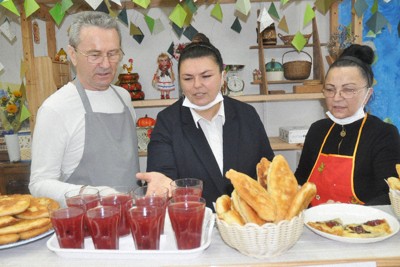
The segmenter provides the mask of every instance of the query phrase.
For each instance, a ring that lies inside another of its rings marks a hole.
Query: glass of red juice
[[[91,188],[86,187],[82,187],[82,188],[71,190],[65,193],[65,197],[66,203],[68,207],[79,207],[85,210],[85,212],[84,233],[85,237],[90,237],[90,234],[87,226],[86,211],[99,205],[100,205],[100,196],[99,191],[97,188],[89,187]]]
[[[54,210],[49,207],[49,212],[51,221],[56,233],[57,238],[60,248],[67,248],[84,249],[84,233],[83,229],[84,221],[84,216],[85,212],[82,208],[74,207],[63,208]]]
[[[130,234],[130,228],[126,218],[126,212],[125,208],[126,206],[125,204],[127,201],[133,199],[129,192],[133,189],[125,186],[117,186],[112,188],[107,188],[100,191],[100,196],[101,200],[100,201],[101,205],[106,206],[115,206],[120,208],[120,213],[121,215],[118,228],[119,236],[125,236]]]
[[[185,196],[179,196],[173,197],[169,200],[168,207],[168,212],[173,230],[174,231],[178,249],[181,250],[192,249],[200,247],[201,243],[203,220],[204,218],[206,202],[204,198],[199,197],[191,195],[187,195]]]
[[[188,195],[192,195],[200,197],[202,196],[203,186],[203,181],[199,179],[195,178],[181,178],[183,179],[178,179],[171,182],[170,186],[171,186],[172,193],[172,197],[177,196]]]
[[[89,231],[91,235],[94,245],[96,249],[115,249],[115,250],[119,248],[119,240],[118,227],[120,216],[120,208],[113,206],[97,206],[97,207],[90,209],[86,211],[86,216],[88,224]]]
[[[169,189],[165,187],[161,186],[157,187],[156,189],[152,189],[147,186],[141,186],[132,191],[131,192],[132,197],[135,201],[135,205],[140,206],[156,206],[161,207],[160,228],[161,234],[164,234],[165,215],[169,196]]]
[[[131,227],[132,236],[137,250],[159,250],[160,240],[160,218],[163,207],[151,206],[134,206],[127,211],[127,216],[129,223]]]

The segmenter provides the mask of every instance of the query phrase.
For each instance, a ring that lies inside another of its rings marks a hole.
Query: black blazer
[[[184,98],[180,98],[177,102],[158,113],[156,122],[148,148],[147,171],[158,171],[173,179],[184,178],[198,178],[203,180],[203,196],[207,202],[207,206],[211,207],[218,197],[224,194],[230,195],[233,189],[229,180],[222,175],[211,149],[201,128],[196,127],[189,108],[181,106]],[[224,97],[225,121],[223,128],[223,160],[224,164],[223,171],[224,175],[231,168],[255,178],[256,174],[256,166],[262,156],[272,160],[274,156],[264,127],[255,109],[250,105],[228,97]]]

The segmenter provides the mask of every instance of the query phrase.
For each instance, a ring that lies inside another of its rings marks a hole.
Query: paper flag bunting
[[[291,43],[296,49],[296,50],[300,52],[304,47],[306,45],[307,41],[301,32],[298,31],[293,39]]]
[[[312,20],[315,16],[315,13],[311,6],[308,4],[307,3],[305,12],[304,14],[303,27],[306,27],[307,24],[312,21]]]
[[[177,4],[169,16],[169,19],[179,27],[182,28],[187,14],[183,7],[179,4]]]
[[[378,10],[378,0],[374,0],[374,2],[371,8],[371,13],[373,14],[377,12]]]
[[[241,23],[240,22],[237,16],[236,18],[231,26],[232,27],[230,28],[238,33],[240,33],[242,29]]]
[[[138,35],[142,34],[141,30],[133,23],[131,21],[130,28],[130,35]]]
[[[223,16],[222,9],[219,3],[218,1],[218,3],[214,5],[214,7],[211,11],[211,16],[218,20],[218,21],[222,22]]]
[[[72,0],[62,0],[61,4],[62,8],[62,12],[64,13],[73,6],[73,4]]]
[[[355,4],[354,3],[354,8],[356,13],[359,18],[363,16],[364,12],[367,10],[368,6],[368,5],[365,0],[357,0]]]
[[[195,34],[199,33],[198,32],[192,25],[190,25],[183,31],[183,35],[187,37],[190,40],[192,40]]]
[[[284,15],[283,17],[280,21],[278,25],[278,28],[282,30],[287,33],[289,33],[288,25],[287,24],[286,18]]]
[[[251,8],[251,5],[250,0],[237,0],[235,4],[235,10],[236,10],[241,13],[247,16]]]
[[[147,15],[145,15],[144,18],[147,25],[151,33],[153,33],[154,26],[155,22],[154,24],[154,19]]]
[[[321,13],[325,15],[329,10],[332,4],[338,0],[318,0],[313,4],[315,5],[317,10]]]
[[[4,69],[4,65],[0,62],[0,72]]]
[[[260,14],[257,20],[260,22],[260,30],[259,28],[260,33],[262,32],[269,26],[273,23],[274,23],[274,21],[273,19],[264,7]]]
[[[31,114],[25,105],[22,105],[22,107],[20,117],[20,122],[22,122],[29,118],[31,115]]]
[[[269,15],[276,20],[279,20],[280,18],[279,16],[276,8],[274,2],[271,2],[271,4],[268,10]]]
[[[123,23],[126,25],[128,25],[128,21],[126,8],[125,9],[124,7],[118,15],[118,19]]]
[[[190,25],[192,20],[193,14],[190,8],[189,8],[184,2],[182,7],[183,7],[186,13],[186,17],[184,22],[184,26],[188,26]]]
[[[20,14],[17,9],[12,0],[2,0],[4,1],[0,3],[0,5],[1,5],[10,11],[18,16],[20,16]]]
[[[174,50],[174,44],[172,41],[171,44],[168,49],[167,52],[172,56],[173,56]]]
[[[172,23],[172,28],[173,30],[177,35],[179,39],[181,37],[183,32],[183,28],[178,26],[174,23]]]
[[[93,10],[96,10],[103,1],[101,0],[85,0],[85,2],[91,6]]]
[[[157,34],[163,31],[164,31],[165,28],[161,20],[162,19],[156,19],[154,22],[153,34]]]
[[[110,11],[110,10],[106,3],[107,2],[103,2],[94,10],[98,11],[103,12],[107,14],[110,14],[111,16]],[[115,18],[115,13],[114,16]]]
[[[185,0],[185,1],[184,5],[188,7],[192,14],[193,14],[197,11],[197,7],[194,3],[193,0]]]
[[[16,38],[16,36],[15,32],[11,29],[9,20],[7,19],[6,18],[4,22],[0,27],[0,32],[2,32],[7,39],[11,42]]]
[[[60,3],[56,3],[49,11],[50,14],[58,26],[60,25],[65,15],[65,12],[62,12],[62,7]]]
[[[122,6],[121,3],[121,1],[119,0],[110,0],[120,6]]]
[[[31,15],[41,7],[34,1],[36,0],[25,0],[24,3],[24,8],[26,16],[27,17],[29,17]]]
[[[368,28],[376,34],[380,32],[383,27],[388,24],[388,22],[386,18],[379,12],[375,12],[371,17],[365,24]]]
[[[144,38],[144,35],[134,35],[133,38],[135,40],[140,44],[141,44]]]
[[[132,2],[140,6],[145,9],[147,9],[148,5],[149,7],[150,1],[151,0],[132,0]]]
[[[281,2],[282,6],[289,2],[289,0],[281,0]]]

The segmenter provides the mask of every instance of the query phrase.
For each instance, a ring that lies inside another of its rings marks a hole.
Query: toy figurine
[[[172,67],[172,62],[167,53],[161,53],[158,57],[157,61],[158,65],[158,67],[153,77],[152,84],[155,89],[160,90],[161,94],[161,99],[170,99],[170,91],[176,90],[175,89],[175,84],[174,86],[175,76]]]
[[[131,73],[131,72],[133,68],[133,60],[131,57],[128,61],[129,63],[129,67],[127,64],[123,64],[123,67],[122,68],[126,70],[128,74]]]

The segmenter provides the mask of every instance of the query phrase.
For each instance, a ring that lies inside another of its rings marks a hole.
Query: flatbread
[[[221,219],[222,219],[222,214],[223,214],[228,211],[231,210],[231,198],[227,195],[223,195],[219,197],[218,197],[215,204],[215,208],[217,216]]]
[[[316,195],[317,191],[316,185],[314,183],[310,182],[306,182],[298,191],[295,196],[285,218],[286,220],[290,220],[294,217],[300,214],[300,212],[307,208]]]
[[[257,177],[257,181],[266,189],[267,189],[267,185],[268,175],[269,168],[271,163],[267,158],[263,157],[257,165],[256,168]]]
[[[49,224],[44,226],[44,227],[37,228],[30,230],[19,233],[19,236],[21,240],[24,240],[32,238],[46,232],[51,229],[52,229],[52,225],[50,222]]]
[[[59,208],[59,206],[58,202],[50,198],[44,197],[33,197],[31,200],[30,205],[26,210],[14,216],[18,217],[16,218],[25,219],[33,219],[44,218],[49,217],[49,211],[48,213],[49,207],[52,211]]]
[[[388,179],[386,180],[389,186],[392,190],[400,190],[400,179],[396,177],[388,177],[390,178],[386,178]]]
[[[399,178],[400,178],[400,162],[399,164],[396,164],[396,167],[395,165],[397,173]]]
[[[14,234],[23,232],[38,228],[44,227],[50,223],[50,218],[41,218],[37,219],[34,219],[30,220],[22,219],[18,222],[12,225],[1,228],[0,229],[0,235],[10,234]]]
[[[281,155],[276,155],[273,159],[269,168],[267,184],[268,191],[271,197],[275,203],[277,207],[277,212],[275,222],[278,222],[285,219],[286,216],[294,198],[298,190],[298,183],[288,163],[285,158]]]
[[[10,215],[8,215],[0,217],[0,228],[10,225],[11,225],[19,221],[19,220],[14,217]]]
[[[12,195],[0,195],[0,216],[13,215],[18,214],[24,211],[29,207],[31,199],[31,195],[21,194],[16,194]]]
[[[262,187],[258,182],[247,175],[243,173],[238,172],[232,169],[226,172],[226,176],[232,183],[239,196],[251,207],[256,211],[259,217],[268,222],[275,222],[277,209],[275,203],[265,188]]]
[[[13,243],[19,240],[19,235],[17,234],[7,234],[5,235],[0,235],[0,245],[4,245],[6,244]]]
[[[232,204],[233,209],[239,213],[246,223],[254,223],[258,225],[262,225],[266,223],[266,221],[260,218],[255,210],[248,205],[236,192],[236,190],[233,190],[232,195],[232,200],[233,206]]]

